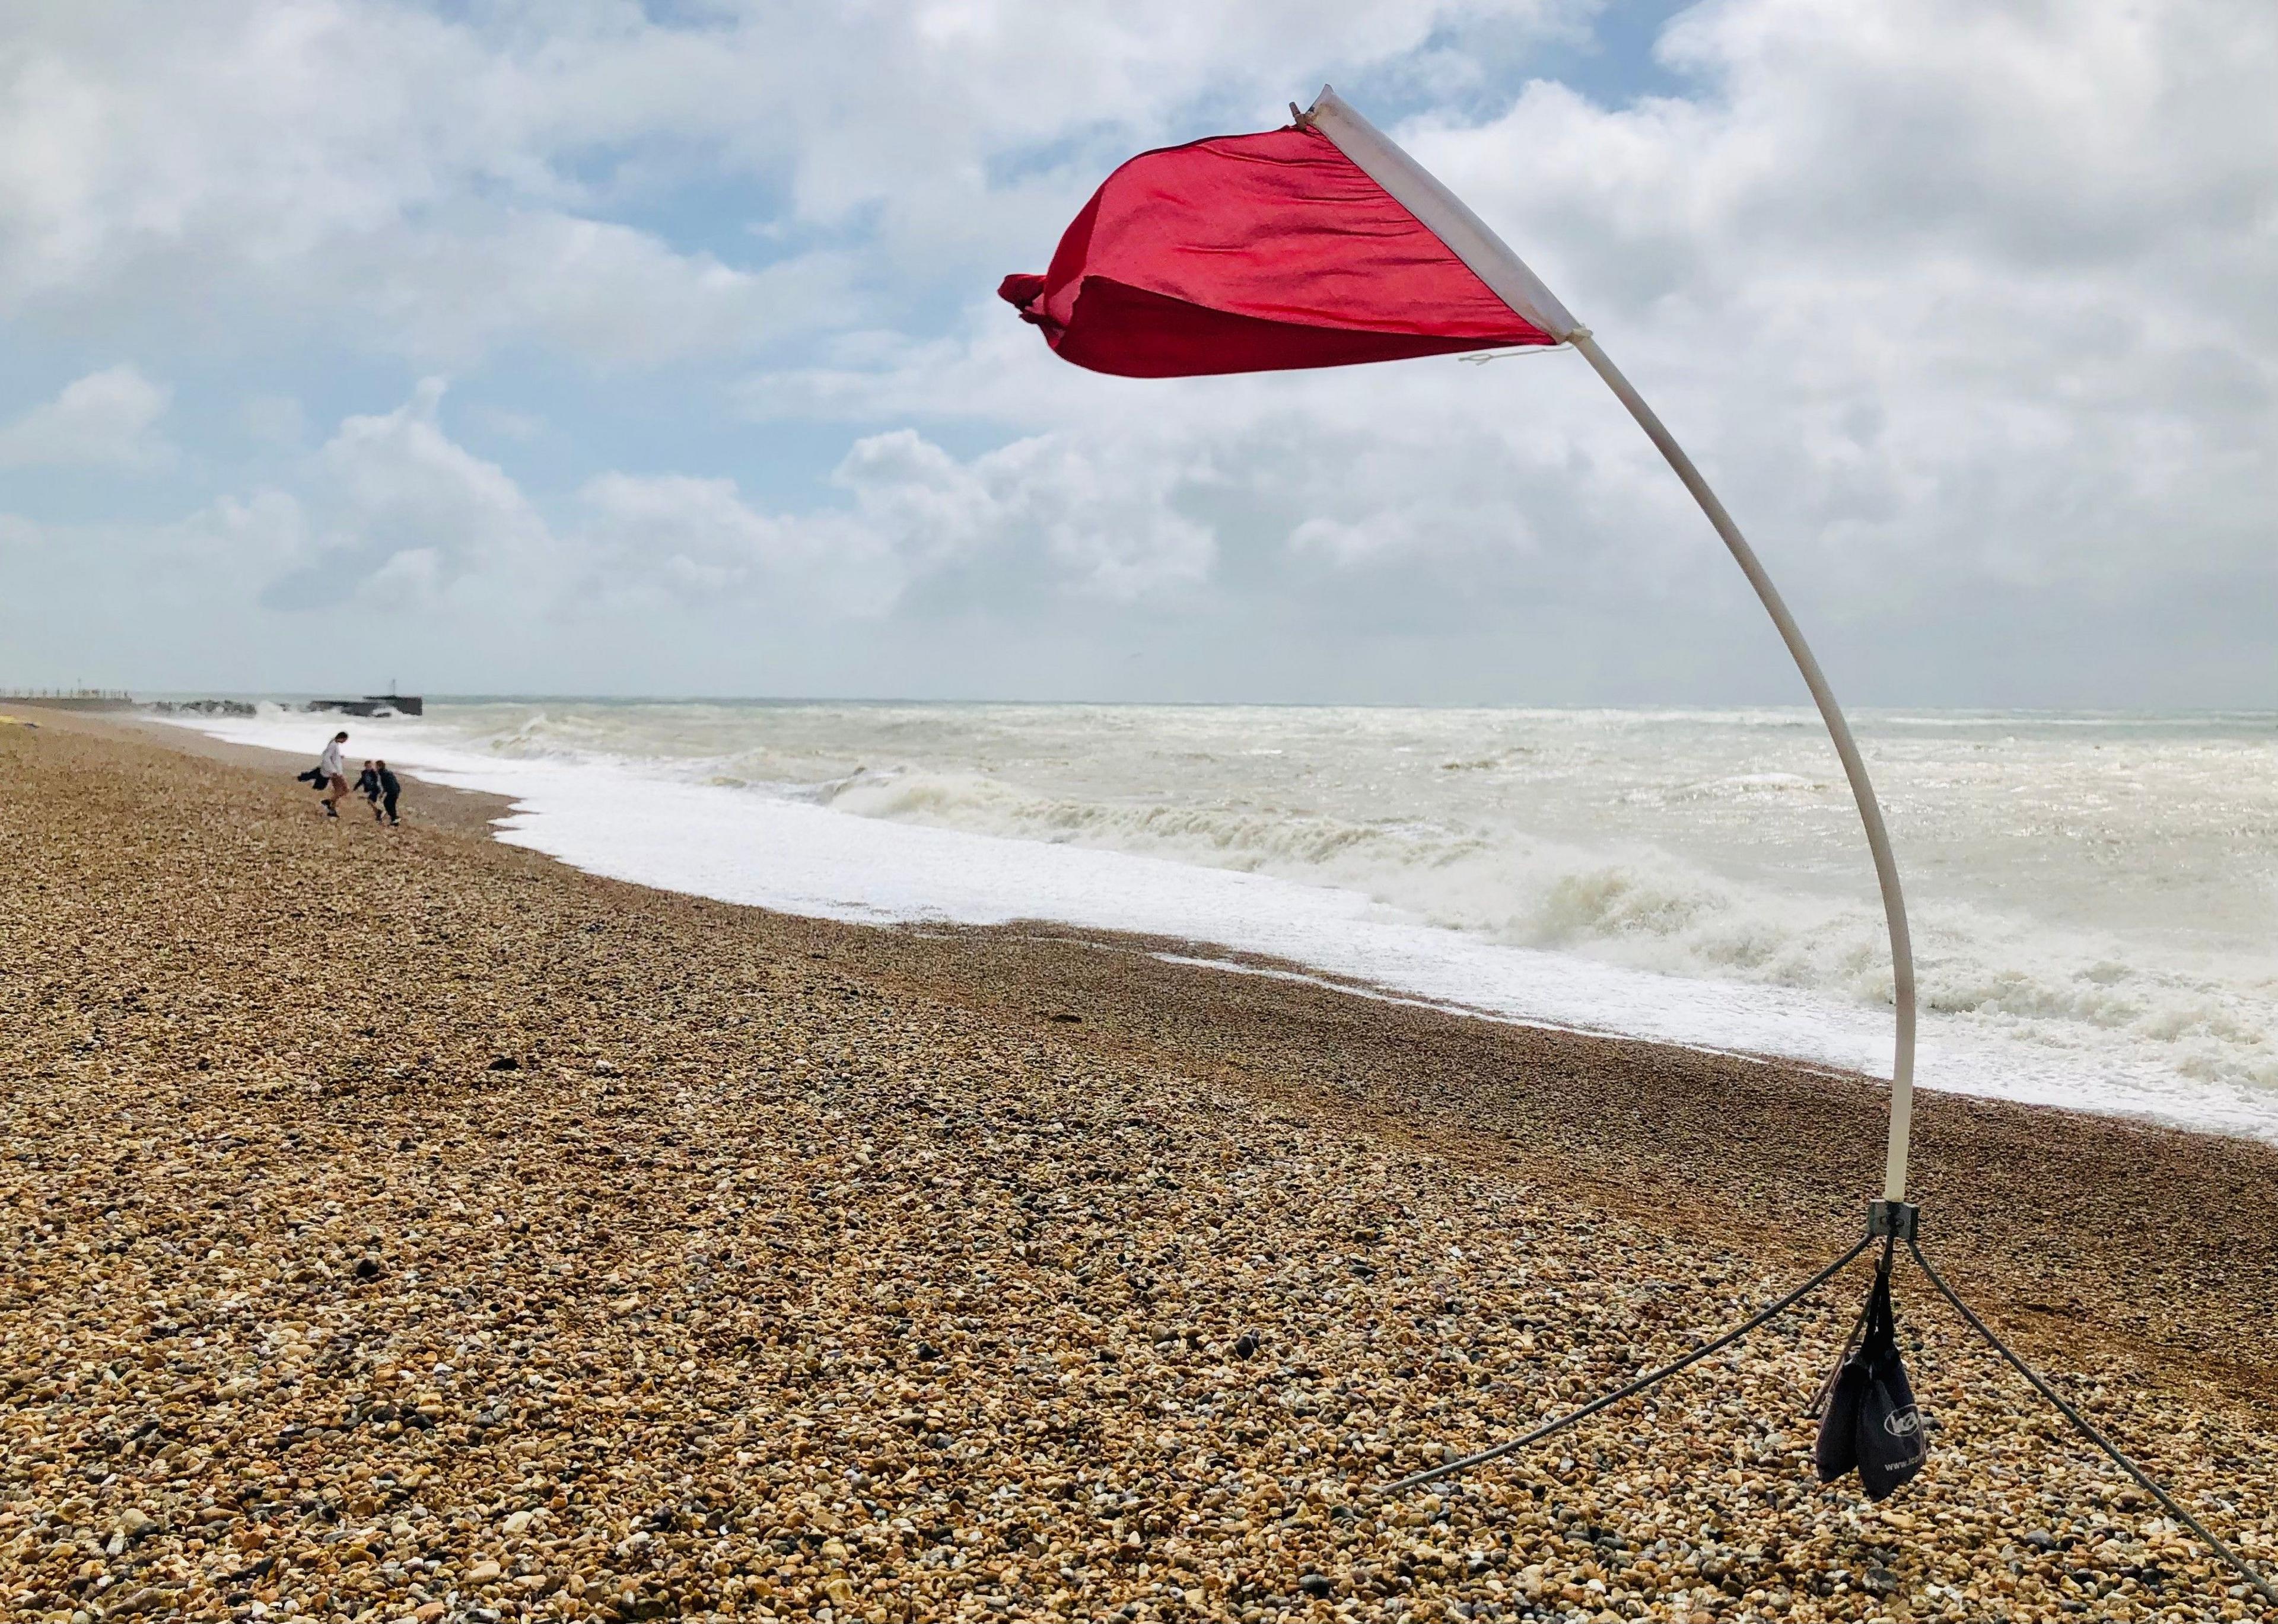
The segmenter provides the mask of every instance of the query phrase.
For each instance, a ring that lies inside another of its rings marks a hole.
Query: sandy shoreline
[[[1145,944],[1040,931],[891,932],[795,919],[595,880],[485,837],[496,801],[416,786],[403,831],[325,823],[271,757],[189,735],[79,719],[0,736],[9,887],[0,899],[0,1058],[10,1147],[0,1582],[23,1617],[161,1609],[218,1617],[291,1601],[313,1616],[957,1615],[1386,1615],[1745,1617],[2221,1616],[2247,1607],[2068,1442],[1902,1277],[1919,1389],[1942,1426],[1925,1478],[1882,1513],[1808,1479],[1801,1408],[1856,1301],[1856,1283],[1665,1398],[1656,1427],[1629,1406],[1550,1451],[1389,1515],[1367,1491],[1446,1445],[1501,1436],[1776,1289],[1849,1240],[1879,1162],[1882,1094],[1870,1085],[1711,1056],[1506,1026],[1161,960]],[[1929,1242],[1960,1284],[2258,1557],[2276,1555],[2278,1151],[2035,1108],[1931,1097],[1915,1153]]]

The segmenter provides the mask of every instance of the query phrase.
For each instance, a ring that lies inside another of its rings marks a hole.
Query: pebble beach
[[[1867,1290],[1867,1263],[1730,1352],[1529,1452],[1397,1498],[1393,1480],[1506,1437],[1685,1351],[1798,1283],[1854,1240],[1881,1165],[1882,1092],[1867,1079],[1469,1019],[1303,981],[1198,966],[1207,944],[1084,938],[1063,930],[883,930],[785,917],[598,880],[488,837],[501,804],[410,783],[401,829],[321,818],[290,761],[141,725],[25,709],[0,744],[0,1614],[18,1620],[2183,1620],[2278,1616],[2008,1372],[1903,1263],[1896,1280],[1910,1373],[1932,1430],[1923,1475],[1881,1506],[1812,1475],[1810,1406]],[[2278,1553],[2278,1150],[2059,1110],[1929,1096],[1915,1147],[1925,1247],[1979,1310],[2198,1516],[2268,1574]]]

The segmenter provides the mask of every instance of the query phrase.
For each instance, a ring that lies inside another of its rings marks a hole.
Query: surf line
[[[1495,1011],[1453,1001],[1440,1001],[1395,992],[1364,982],[1343,980],[1324,975],[1219,958],[1157,951],[1145,955],[1161,962],[1314,986],[1322,989],[1387,1003],[1514,1027],[1646,1045],[1722,1057],[1758,1065],[1779,1065],[1807,1075],[1834,1080],[1865,1079],[1887,1085],[1887,1079],[1785,1056],[1670,1039],[1646,1037],[1609,1027],[1597,1027]]]

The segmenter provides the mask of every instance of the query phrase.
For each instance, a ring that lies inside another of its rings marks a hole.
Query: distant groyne
[[[27,705],[76,711],[120,711],[133,708],[135,702],[126,691],[89,689],[19,690],[0,691],[0,702]]]

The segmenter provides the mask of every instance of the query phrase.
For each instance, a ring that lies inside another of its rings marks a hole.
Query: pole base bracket
[[[1870,1203],[1868,1217],[1867,1232],[1870,1239],[1892,1238],[1902,1241],[1912,1242],[1918,1238],[1920,1209],[1916,1205],[1900,1201],[1877,1201]]]

